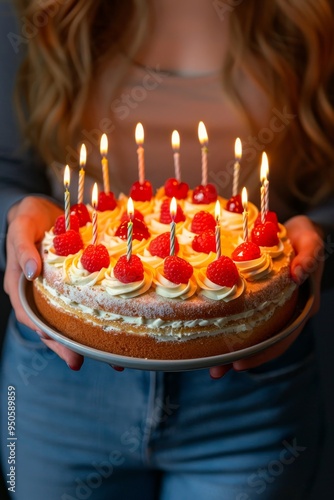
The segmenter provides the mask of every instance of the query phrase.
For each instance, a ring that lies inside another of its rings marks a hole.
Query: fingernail
[[[66,363],[69,369],[71,369],[73,371],[79,371],[81,369],[83,362],[83,360],[81,360],[77,363]]]
[[[47,338],[47,337],[44,332],[43,332],[39,330],[35,330],[36,334],[40,337],[43,338]]]
[[[115,371],[119,371],[120,372],[124,371],[124,367],[122,367],[115,365],[110,365]]]
[[[35,276],[37,272],[37,264],[34,259],[29,259],[31,260],[28,260],[25,266],[24,272],[27,279],[30,280],[34,279]]]

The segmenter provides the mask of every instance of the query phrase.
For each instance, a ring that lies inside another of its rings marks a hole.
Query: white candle
[[[144,152],[144,149],[143,145],[144,141],[144,131],[143,127],[141,123],[138,123],[136,127],[135,134],[135,139],[138,147],[137,150],[138,160],[139,182],[140,184],[144,184],[145,178]]]
[[[92,234],[93,232],[92,240],[92,244],[96,246],[97,240],[97,210],[96,210],[98,199],[98,190],[97,183],[95,182],[93,187],[92,196],[92,205],[93,209],[92,218]]]
[[[244,242],[248,242],[248,200],[247,191],[245,187],[244,187],[242,191],[242,195],[243,215],[243,238]]]
[[[107,195],[110,191],[109,174],[108,168],[108,161],[106,157],[106,156],[108,152],[108,140],[106,134],[104,133],[101,138],[100,145],[100,152],[102,157],[101,161],[102,165],[103,181],[104,187],[104,191]]]
[[[215,231],[216,251],[216,258],[218,259],[221,255],[221,231],[220,224],[221,208],[219,200],[217,199],[215,207],[215,214],[216,224]]]
[[[82,204],[83,202],[84,186],[85,172],[84,168],[86,164],[87,154],[87,152],[85,144],[82,144],[80,150],[80,169],[79,173],[78,194],[78,204]]]
[[[180,146],[180,138],[179,134],[177,130],[174,130],[172,134],[172,146],[174,154],[174,161],[175,177],[178,182],[182,181],[181,180],[180,156],[179,150]]]
[[[208,138],[206,128],[202,120],[199,124],[198,129],[198,135],[200,143],[202,147],[202,185],[205,186],[207,185],[208,169]]]
[[[267,213],[269,209],[269,187],[268,174],[269,170],[267,153],[266,155],[265,151],[262,155],[261,171],[260,176],[261,174],[261,222],[264,223],[266,219]]]
[[[129,197],[128,200],[127,207],[127,211],[129,218],[128,224],[127,227],[127,261],[129,261],[131,257],[132,253],[132,246],[133,230],[133,226],[134,206],[133,201],[131,197]]]
[[[172,221],[171,220],[170,229],[170,254],[172,257],[175,253],[175,233],[176,227],[175,218],[177,210],[177,206],[176,199],[177,198],[173,197],[170,204],[170,213]]]
[[[70,182],[70,170],[68,165],[66,165],[64,172],[64,183],[65,191],[64,195],[65,215],[65,229],[67,232],[70,228],[70,194],[69,190]]]
[[[241,158],[242,154],[242,146],[241,141],[238,137],[235,142],[235,159],[234,168],[233,181],[232,196],[236,196],[238,193],[239,178],[240,170],[240,164],[239,162]]]

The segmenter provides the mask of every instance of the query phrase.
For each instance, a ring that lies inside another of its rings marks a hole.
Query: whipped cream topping
[[[200,268],[206,267],[215,260],[217,256],[215,252],[211,252],[207,254],[203,252],[197,252],[193,250],[191,246],[188,245],[181,248],[182,252],[182,257],[188,262],[195,268],[199,269]]]
[[[238,231],[243,229],[243,214],[239,213],[231,212],[223,208],[221,216],[221,225],[222,229],[234,231]],[[248,204],[248,223],[250,227],[256,219],[258,215],[258,210],[256,206],[250,202]]]
[[[106,268],[102,268],[100,271],[91,273],[82,267],[81,258],[83,252],[81,249],[77,254],[68,256],[65,259],[63,265],[63,270],[64,282],[68,284],[74,285],[87,286],[92,286],[100,283],[103,279],[107,271]]]
[[[101,284],[108,294],[112,296],[118,296],[121,298],[130,299],[138,296],[143,294],[149,290],[151,286],[153,278],[153,272],[149,268],[144,266],[144,276],[142,280],[134,282],[128,283],[123,283],[118,280],[114,275],[112,267],[106,272]]]
[[[237,284],[232,287],[227,287],[219,285],[213,282],[207,277],[206,273],[206,269],[201,269],[196,272],[197,283],[201,289],[200,294],[210,299],[215,300],[223,300],[227,302],[234,300],[240,296],[241,296],[244,290],[245,286],[243,279],[240,278]]]
[[[196,293],[197,287],[196,281],[193,276],[189,279],[187,284],[179,283],[181,284],[176,284],[172,282],[165,278],[163,274],[163,267],[161,266],[157,271],[153,280],[155,287],[155,291],[157,294],[166,298],[176,298],[184,300],[188,299]]]
[[[242,275],[247,281],[253,281],[262,279],[266,276],[271,272],[273,266],[271,256],[267,253],[262,253],[260,257],[256,259],[244,261],[234,261],[239,271]]]
[[[270,247],[266,247],[260,246],[261,251],[269,255],[273,258],[276,258],[283,254],[284,248],[284,246],[281,240],[280,239],[278,245],[275,245]]]

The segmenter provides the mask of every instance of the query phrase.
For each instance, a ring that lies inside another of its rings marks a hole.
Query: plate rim
[[[315,286],[314,280],[311,276],[301,287],[309,286],[306,302],[300,314],[295,318],[282,330],[271,337],[255,345],[235,351],[223,354],[207,357],[176,360],[167,360],[130,357],[103,351],[82,344],[67,337],[46,323],[38,312],[34,311],[31,305],[33,298],[32,290],[33,282],[26,279],[25,275],[22,274],[19,281],[19,295],[23,308],[33,323],[53,339],[59,342],[77,353],[90,358],[126,368],[157,371],[176,372],[207,368],[231,363],[238,360],[246,358],[258,353],[282,340],[294,332],[302,323],[308,319],[309,314],[314,302]]]

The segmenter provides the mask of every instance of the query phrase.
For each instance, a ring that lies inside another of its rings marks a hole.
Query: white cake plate
[[[300,288],[299,298],[294,317],[290,321],[286,327],[272,337],[256,345],[224,354],[208,357],[191,359],[171,360],[150,359],[129,357],[106,352],[86,346],[70,339],[49,325],[43,318],[38,311],[33,299],[33,284],[22,275],[19,284],[19,294],[24,310],[35,325],[53,339],[64,345],[70,349],[84,356],[113,365],[128,368],[147,370],[174,372],[207,368],[231,363],[254,355],[279,342],[293,333],[308,317],[314,301],[314,284],[311,280],[307,280]]]

